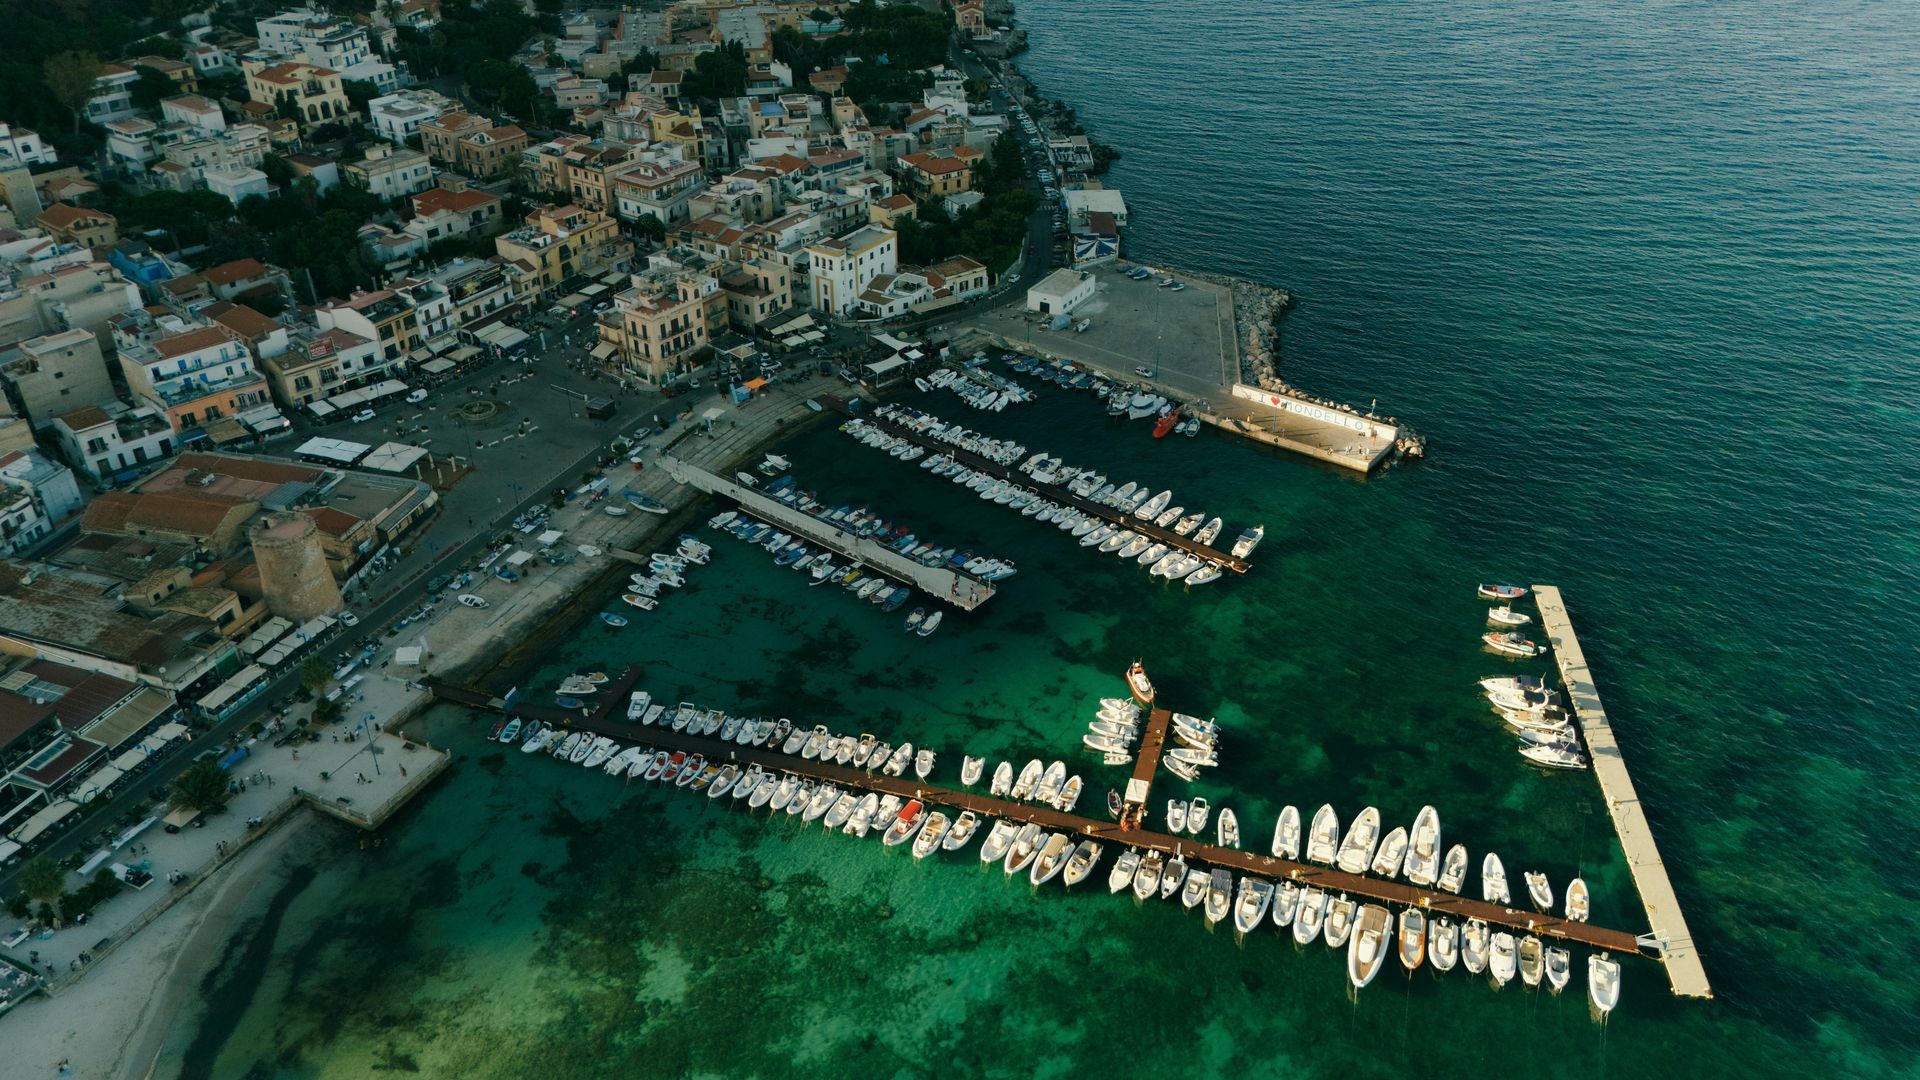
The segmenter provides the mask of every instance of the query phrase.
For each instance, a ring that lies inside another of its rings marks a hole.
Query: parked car
[[[356,615],[350,610],[343,610],[338,617],[338,621],[343,625],[349,627],[357,626],[359,621]]]
[[[418,388],[410,392],[405,399],[407,403],[416,404],[423,402],[427,399],[428,393],[426,389],[422,388]]]
[[[370,408],[363,408],[352,415],[351,422],[356,423],[368,421],[375,419],[376,413]]]

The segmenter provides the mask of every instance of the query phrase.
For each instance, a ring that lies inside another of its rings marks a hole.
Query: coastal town
[[[0,87],[0,736],[0,1014],[44,994],[53,1003],[291,815],[322,814],[370,834],[447,769],[450,755],[406,733],[439,684],[477,678],[513,642],[626,571],[662,525],[717,491],[778,504],[731,480],[792,430],[918,387],[948,386],[971,359],[1000,354],[1156,423],[1154,436],[1209,427],[1362,476],[1422,452],[1425,442],[1398,419],[1305,394],[1279,373],[1275,326],[1292,300],[1279,289],[1130,259],[1126,197],[1102,179],[1117,156],[1018,74],[1024,37],[1003,0],[889,4],[685,1],[610,9],[544,0],[389,0],[324,9],[241,2],[165,4],[87,31],[35,25],[28,83]],[[1122,538],[1202,581],[1248,564],[1176,513]],[[1043,520],[1128,518],[1149,491],[1115,513],[1061,477]],[[904,449],[927,425],[883,408],[867,431]],[[991,593],[991,574],[962,573],[972,605]],[[997,382],[984,374],[965,394],[991,407]]]

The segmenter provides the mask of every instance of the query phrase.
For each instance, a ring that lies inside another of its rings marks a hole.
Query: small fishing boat
[[[1488,959],[1488,971],[1496,987],[1502,987],[1513,978],[1517,971],[1516,942],[1511,934],[1501,931],[1492,934]]]
[[[1409,972],[1416,969],[1426,960],[1426,917],[1418,907],[1408,907],[1399,913],[1400,961]]]
[[[1217,823],[1217,839],[1220,846],[1237,849],[1240,845],[1240,835],[1237,823],[1237,819],[1231,808],[1223,808],[1220,812]]]
[[[1340,847],[1337,863],[1340,869],[1350,874],[1360,874],[1366,870],[1372,860],[1379,836],[1380,813],[1377,808],[1368,806],[1352,823]]]
[[[1064,762],[1057,760],[1048,766],[1035,786],[1031,795],[1032,801],[1050,804],[1057,797],[1066,778],[1066,768]]]
[[[633,607],[643,610],[654,610],[659,602],[655,598],[637,593],[623,593],[622,600]]]
[[[1391,878],[1399,875],[1408,847],[1408,834],[1405,827],[1397,826],[1383,838],[1370,865],[1371,872],[1378,877]]]
[[[1493,631],[1482,635],[1483,642],[1494,651],[1503,655],[1518,657],[1532,657],[1541,655],[1547,651],[1546,646],[1535,643],[1514,632]]]
[[[1520,974],[1524,985],[1528,987],[1536,987],[1540,984],[1544,971],[1544,959],[1542,942],[1537,936],[1527,935],[1518,944],[1518,961]]]
[[[996,766],[990,786],[990,794],[996,797],[1003,797],[1007,795],[1011,788],[1013,781],[1013,770],[1010,762],[1002,761]]]
[[[979,858],[984,863],[990,863],[1002,859],[1010,847],[1019,829],[1014,823],[1004,820],[995,820],[982,844]]]
[[[1329,804],[1324,804],[1316,813],[1312,821],[1306,853],[1307,861],[1328,865],[1334,864],[1340,833],[1338,815]]]
[[[1236,540],[1230,552],[1234,557],[1243,559],[1250,555],[1264,537],[1264,525],[1260,525],[1244,531]]]
[[[494,738],[501,743],[514,743],[519,736],[523,723],[518,717],[501,722],[494,733]]]
[[[472,594],[460,594],[457,598],[458,602],[464,606],[476,609],[486,609],[490,607],[490,603],[480,596]]]
[[[1126,674],[1127,681],[1135,701],[1143,705],[1149,705],[1153,702],[1155,693],[1153,686],[1142,664],[1137,660],[1128,670]]]
[[[1133,874],[1132,889],[1137,900],[1144,901],[1156,895],[1160,888],[1162,875],[1165,864],[1165,857],[1162,852],[1155,850],[1147,853]]]
[[[935,760],[935,753],[929,749],[922,749],[918,751],[914,758],[914,769],[917,779],[926,780],[933,768]]]
[[[1100,859],[1103,849],[1101,844],[1091,840],[1081,840],[1066,861],[1066,865],[1062,873],[1063,887],[1070,888],[1086,878]]]
[[[1478,975],[1485,971],[1489,961],[1490,939],[1488,924],[1477,918],[1468,921],[1462,931],[1461,950],[1461,962],[1471,974]]]
[[[977,829],[979,819],[973,810],[964,810],[957,817],[947,831],[942,843],[943,850],[957,850],[963,847],[971,840]]]
[[[1465,845],[1455,844],[1447,851],[1437,883],[1440,890],[1459,895],[1463,886],[1468,867],[1469,857]]]
[[[1405,857],[1404,872],[1409,883],[1424,887],[1434,885],[1441,869],[1440,826],[1437,810],[1431,805],[1426,805],[1419,811],[1412,829]]]
[[[1187,827],[1189,832],[1198,835],[1204,828],[1209,818],[1210,812],[1210,805],[1207,800],[1201,797],[1196,797],[1189,802],[1187,810]]]
[[[1165,863],[1159,888],[1160,897],[1164,900],[1172,897],[1174,893],[1180,890],[1187,874],[1188,867],[1183,855],[1176,849],[1175,855]]]
[[[1497,854],[1490,852],[1483,858],[1482,873],[1482,887],[1483,899],[1488,903],[1511,904],[1511,895],[1502,862]]]
[[[739,767],[732,762],[722,766],[707,790],[707,794],[710,799],[717,799],[733,786],[739,775]]]
[[[1532,901],[1541,912],[1550,912],[1553,900],[1553,891],[1547,876],[1543,873],[1527,871],[1522,874]]]
[[[925,824],[919,831],[913,842],[912,853],[916,859],[924,858],[940,847],[950,826],[950,821],[944,812],[935,810],[930,813]]]
[[[1488,610],[1487,619],[1490,624],[1500,626],[1515,627],[1527,625],[1532,621],[1531,616],[1521,612],[1514,611],[1508,603]]]
[[[628,621],[625,617],[612,612],[603,611],[598,613],[601,620],[608,625],[616,628],[620,628],[628,625]]]
[[[1035,786],[1040,780],[1046,766],[1037,759],[1032,759],[1021,771],[1010,790],[1011,796],[1015,801],[1025,801],[1033,795]]]
[[[1119,893],[1132,885],[1143,858],[1141,852],[1136,848],[1129,848],[1126,852],[1122,853],[1109,873],[1109,893]]]
[[[1279,884],[1272,902],[1271,917],[1275,926],[1284,930],[1291,927],[1297,915],[1301,893],[1300,887],[1291,881],[1284,881]]]
[[[925,607],[915,607],[905,619],[905,629],[909,632],[916,631],[926,617],[927,613]]]
[[[1586,922],[1590,912],[1590,898],[1588,888],[1583,879],[1577,876],[1569,882],[1565,896],[1565,914],[1568,919],[1578,922]]]
[[[1207,892],[1204,902],[1204,914],[1209,925],[1215,925],[1224,920],[1232,909],[1233,875],[1228,871],[1217,867],[1208,875]]]
[[[1180,889],[1181,905],[1190,910],[1201,905],[1205,901],[1210,874],[1196,867],[1187,869],[1185,880]]]
[[[1070,813],[1074,810],[1084,788],[1084,781],[1078,774],[1069,777],[1053,801],[1055,808],[1063,812]]]
[[[927,637],[934,633],[942,623],[944,615],[943,611],[934,611],[921,622],[915,632],[918,636]]]
[[[1478,586],[1478,595],[1480,599],[1510,601],[1522,598],[1527,594],[1528,590],[1524,587],[1508,584],[1484,583]]]
[[[1043,837],[1042,829],[1037,824],[1029,823],[1020,828],[1007,849],[1003,864],[1004,872],[1009,876],[1016,874],[1028,868],[1034,861],[1039,852]]]
[[[1428,958],[1435,971],[1443,973],[1452,970],[1459,957],[1459,929],[1450,919],[1442,917],[1432,920],[1428,928]]]
[[[925,824],[928,814],[920,800],[911,800],[899,812],[896,818],[889,826],[883,839],[886,846],[895,846],[908,840]]]
[[[1293,925],[1293,936],[1296,942],[1303,946],[1312,942],[1321,932],[1327,895],[1316,887],[1309,886],[1302,891],[1299,902],[1299,910]]]
[[[1300,853],[1301,825],[1298,809],[1292,805],[1286,805],[1277,819],[1270,852],[1276,857],[1291,860],[1298,860]]]
[[[983,771],[985,759],[981,757],[963,756],[963,767],[961,777],[964,785],[971,786],[977,783]]]
[[[1343,894],[1328,901],[1323,927],[1322,938],[1330,948],[1339,948],[1346,944],[1353,928],[1353,923],[1358,904]]]
[[[1545,976],[1552,993],[1557,994],[1564,990],[1570,979],[1570,953],[1565,949],[1557,946],[1545,948],[1544,958]]]
[[[1604,1016],[1612,1011],[1618,1002],[1620,991],[1620,968],[1617,962],[1596,952],[1588,959],[1588,983],[1589,999],[1595,1011]]]
[[[1355,927],[1348,944],[1348,973],[1351,984],[1355,990],[1363,989],[1373,980],[1383,965],[1392,932],[1391,916],[1385,908],[1369,904],[1361,906],[1355,921]]]

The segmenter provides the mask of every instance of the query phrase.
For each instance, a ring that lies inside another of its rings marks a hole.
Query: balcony
[[[258,373],[250,371],[244,375],[217,380],[192,379],[177,383],[171,382],[155,385],[155,393],[169,408],[210,397],[256,387],[264,387],[264,381]]]

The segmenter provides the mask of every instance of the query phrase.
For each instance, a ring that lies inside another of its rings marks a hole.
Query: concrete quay
[[[971,612],[996,594],[992,584],[944,566],[930,568],[866,537],[856,535],[730,479],[663,455],[660,465],[676,482],[706,493],[724,496],[737,502],[744,513],[856,562],[861,568],[870,569],[917,588],[930,597]]]
[[[1645,908],[1651,935],[1666,968],[1674,995],[1693,998],[1711,998],[1711,987],[1631,778],[1585,659],[1559,588],[1551,585],[1533,585],[1536,604],[1565,687],[1567,698],[1579,721],[1592,764],[1636,886]]]

